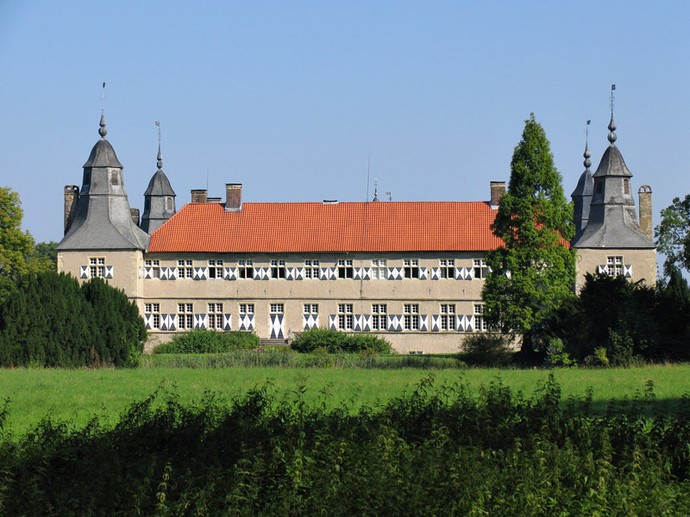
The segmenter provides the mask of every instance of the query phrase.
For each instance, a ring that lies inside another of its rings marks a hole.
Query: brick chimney
[[[79,196],[79,187],[75,185],[66,185],[64,188],[64,233],[66,234],[70,227],[74,219],[77,203]]]
[[[194,203],[206,203],[207,201],[207,190],[205,189],[192,189],[191,192],[191,202]]]
[[[505,181],[490,181],[490,204],[492,208],[497,208],[506,190],[506,185]]]
[[[652,188],[648,185],[643,185],[638,189],[639,203],[639,218],[640,228],[650,241],[653,241],[652,214]]]
[[[225,211],[241,211],[242,203],[242,184],[236,183],[226,183],[226,196]]]

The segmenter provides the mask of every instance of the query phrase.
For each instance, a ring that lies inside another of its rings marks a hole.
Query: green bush
[[[235,331],[233,332],[222,332],[211,330],[205,330],[199,329],[175,335],[170,342],[161,344],[154,349],[154,353],[176,354],[195,353],[203,354],[206,353],[219,353],[228,352],[236,350],[243,350],[254,349],[260,346],[260,339],[253,333]]]
[[[462,357],[468,364],[472,364],[486,366],[505,366],[511,363],[513,354],[509,349],[507,340],[501,333],[489,332],[487,333],[477,333],[466,336],[462,346],[463,352]]]
[[[0,366],[62,367],[92,367],[105,366],[128,367],[135,366],[142,351],[146,336],[145,325],[135,305],[129,301],[123,291],[111,287],[101,279],[93,279],[80,286],[77,280],[63,273],[47,272],[23,277],[14,292],[0,306]]]
[[[343,332],[321,328],[313,328],[298,334],[296,338],[291,345],[293,349],[303,353],[311,353],[320,348],[324,349],[329,353],[337,353],[341,352],[350,353],[358,353],[366,350],[378,353],[388,354],[393,353],[392,347],[388,341],[383,338],[370,334],[348,334]]]

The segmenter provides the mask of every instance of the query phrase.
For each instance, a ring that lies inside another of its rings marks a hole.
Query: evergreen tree
[[[487,253],[487,264],[492,269],[484,285],[483,293],[488,321],[502,331],[511,334],[524,334],[524,344],[531,344],[531,335],[556,307],[573,294],[572,290],[575,278],[574,255],[567,244],[574,234],[573,213],[571,204],[567,202],[562,188],[561,177],[554,165],[549,143],[542,127],[531,114],[525,125],[521,140],[515,148],[511,163],[511,174],[508,188],[500,203],[493,227],[494,234],[503,240],[504,246]]]
[[[113,288],[100,278],[95,278],[83,284],[82,288],[85,298],[93,308],[96,319],[95,325],[100,331],[101,339],[98,343],[94,343],[91,349],[91,360],[95,362],[127,367],[136,366],[138,357],[142,353],[146,337],[146,328],[137,308],[127,297],[123,291]]]

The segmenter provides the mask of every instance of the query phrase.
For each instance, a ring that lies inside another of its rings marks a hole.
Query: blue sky
[[[382,198],[389,191],[394,200],[488,200],[490,180],[508,180],[511,155],[531,111],[545,129],[568,196],[582,171],[586,119],[591,119],[589,141],[594,169],[607,145],[610,84],[616,83],[615,113],[619,147],[633,176],[634,187],[652,185],[655,221],[673,198],[690,192],[690,1],[471,2],[445,1],[411,2],[307,2],[41,1],[1,0],[0,7],[0,184],[19,192],[25,213],[23,226],[40,241],[61,240],[64,184],[81,184],[82,166],[98,136],[102,81],[107,83],[104,103],[109,137],[122,163],[131,206],[143,208],[143,193],[156,167],[158,136],[154,121],[161,120],[164,168],[177,194],[178,207],[189,201],[190,189],[208,187],[210,196],[223,196],[225,182],[244,183],[244,201],[359,201],[372,196],[375,178]]]

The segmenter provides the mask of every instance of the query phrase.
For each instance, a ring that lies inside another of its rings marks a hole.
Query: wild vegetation
[[[16,441],[0,435],[0,513],[10,515],[95,514],[380,515],[555,515],[681,515],[690,513],[690,451],[690,401],[684,399],[674,413],[655,414],[653,384],[629,406],[612,405],[604,415],[592,411],[591,395],[564,404],[558,384],[550,378],[533,397],[525,397],[497,381],[475,392],[461,383],[437,387],[428,377],[412,392],[383,404],[349,412],[347,405],[330,409],[325,401],[307,404],[302,387],[283,399],[268,385],[260,386],[221,405],[210,395],[193,405],[181,404],[175,395],[153,395],[129,407],[115,427],[103,427],[96,419],[78,429],[48,419]],[[4,423],[8,409],[4,409],[0,423]]]

